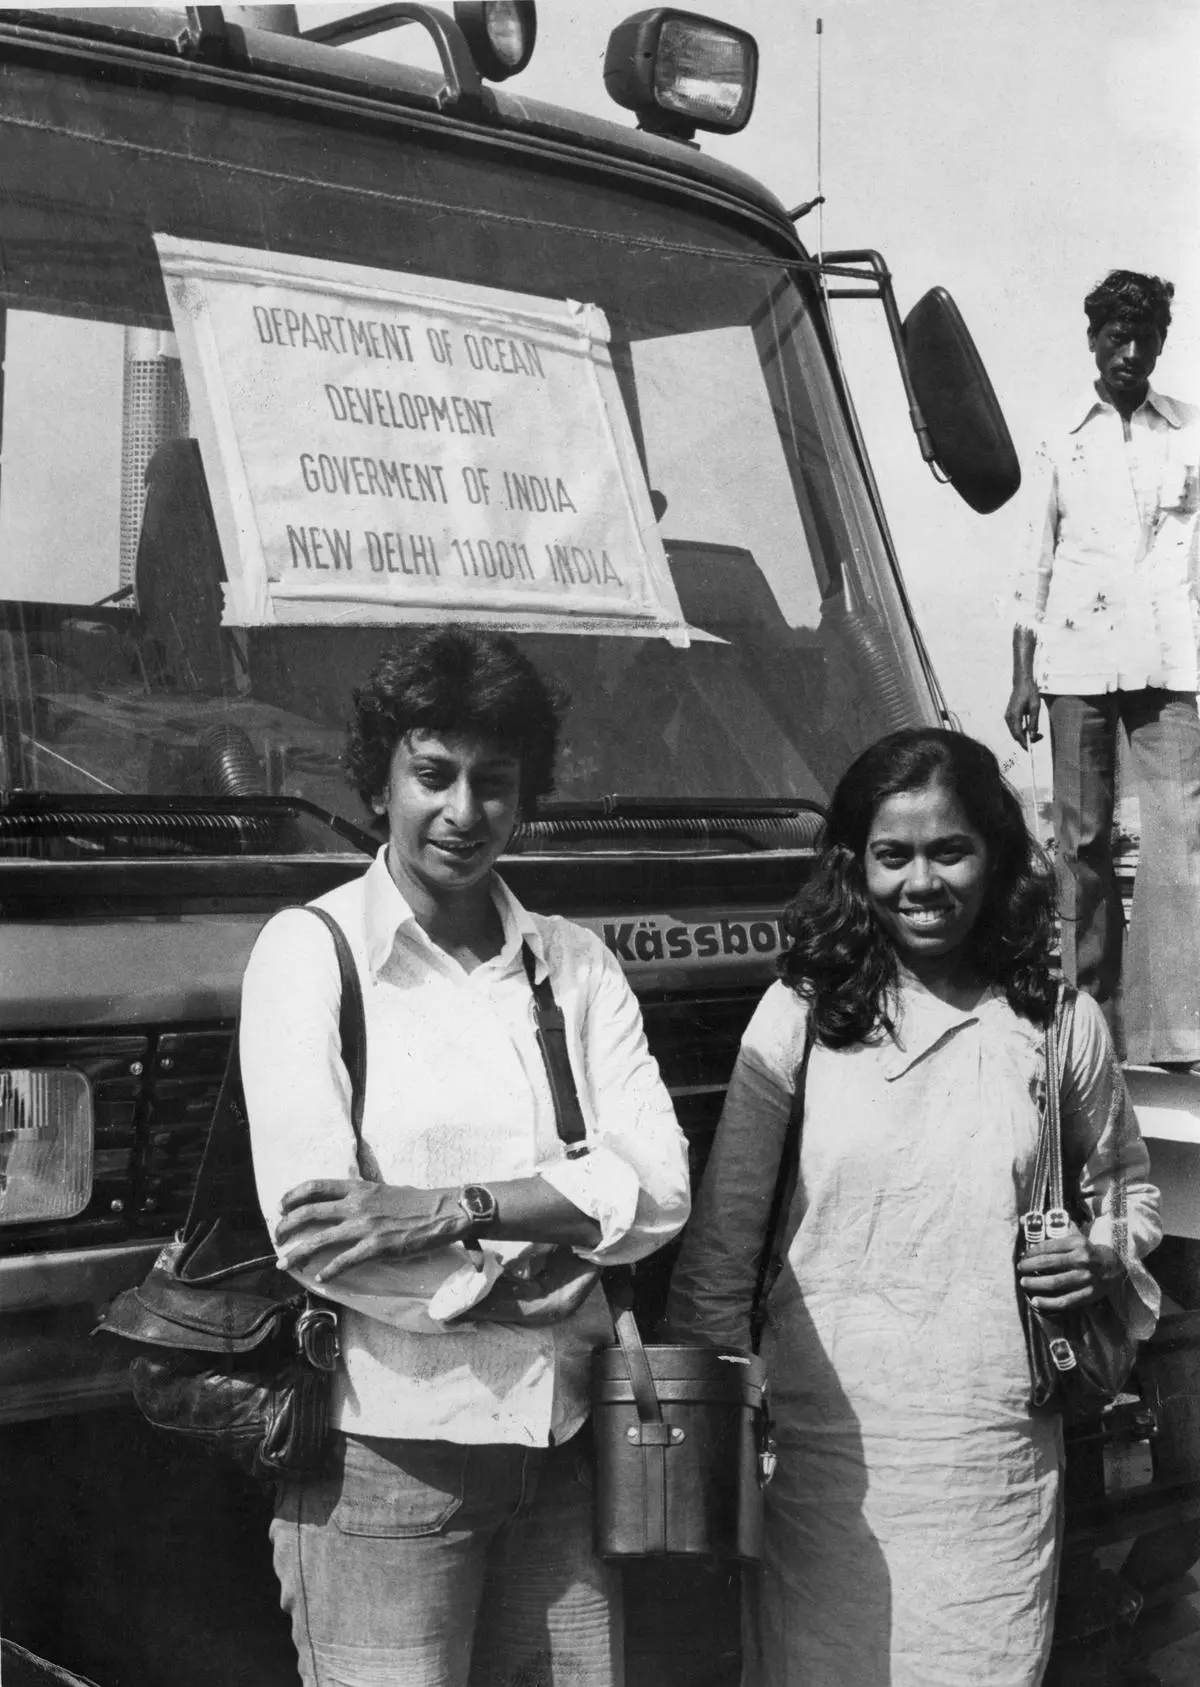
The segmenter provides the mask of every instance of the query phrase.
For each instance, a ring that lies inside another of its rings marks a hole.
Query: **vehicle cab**
[[[140,1433],[126,1400],[124,1355],[89,1335],[105,1303],[140,1278],[183,1219],[233,1033],[241,973],[263,921],[363,870],[380,840],[339,767],[349,693],[383,650],[438,619],[509,628],[571,697],[557,793],[519,828],[503,870],[522,900],[591,925],[625,966],[700,1171],[743,1027],[781,952],[780,914],[813,858],[824,804],[845,765],[884,731],[948,719],[912,613],[831,338],[828,298],[840,289],[882,299],[924,455],[982,512],[1004,502],[1019,478],[1003,421],[954,307],[937,291],[901,324],[885,265],[870,251],[811,257],[785,208],[758,184],[692,145],[695,130],[732,132],[750,117],[757,49],[745,32],[666,7],[639,14],[612,37],[605,76],[639,130],[530,101],[505,86],[535,47],[532,5],[393,6],[299,34],[286,6],[239,18],[215,8],[0,12],[0,298],[4,336],[0,561],[0,1450],[7,1611],[38,1604],[65,1561],[29,1527],[30,1468],[50,1471],[38,1513],[72,1505],[124,1565],[119,1495],[138,1491],[137,1529],[156,1535],[156,1479],[120,1463]],[[385,14],[433,38],[439,73],[354,53]],[[126,1627],[78,1667],[131,1666],[147,1684],[190,1666]],[[666,1261],[642,1286],[647,1313],[661,1301]],[[172,1597],[142,1557],[137,1572],[159,1600]]]

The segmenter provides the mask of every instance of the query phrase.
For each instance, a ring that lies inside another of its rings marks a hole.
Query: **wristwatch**
[[[465,1184],[459,1191],[456,1201],[470,1222],[469,1237],[473,1237],[493,1223],[498,1215],[498,1204],[492,1191],[483,1184]]]

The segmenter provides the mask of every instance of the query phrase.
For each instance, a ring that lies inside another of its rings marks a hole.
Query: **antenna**
[[[816,201],[818,212],[818,258],[823,260],[824,252],[823,208],[824,204],[823,183],[823,19],[819,16],[816,20],[817,51],[816,90],[816,120],[817,194]]]
[[[822,90],[823,86],[822,56],[823,21],[819,16],[816,20],[817,50],[816,93],[816,157],[817,194],[788,211],[788,217],[794,224],[815,209],[819,211],[818,222],[817,256],[818,261],[823,257],[824,247],[823,224],[823,162],[822,158],[823,140]],[[824,277],[820,283],[824,287]]]
[[[817,41],[816,69],[817,181],[817,196],[811,203],[816,206],[818,213],[817,251],[818,267],[817,280],[834,359],[843,388],[848,386],[834,318],[830,307],[831,299],[828,274],[825,267],[823,164],[823,18],[817,17],[815,26]]]

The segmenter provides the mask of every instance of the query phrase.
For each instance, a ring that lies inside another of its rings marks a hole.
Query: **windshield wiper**
[[[330,854],[329,832],[357,851],[374,853],[378,841],[367,831],[303,799],[290,796],[255,795],[246,797],[104,796],[17,791],[0,796],[0,856],[58,860],[200,856],[252,856]]]
[[[797,797],[714,798],[660,798],[614,793],[587,799],[548,799],[538,805],[537,818],[546,820],[598,817],[658,818],[767,819],[783,815],[812,814],[823,820],[827,809],[815,800]]]
[[[534,853],[556,848],[636,850],[668,850],[686,847],[726,851],[732,846],[749,850],[816,849],[825,815],[820,805],[807,799],[656,799],[615,794],[597,799],[550,801],[540,805],[536,816],[520,824],[509,847],[510,853]]]

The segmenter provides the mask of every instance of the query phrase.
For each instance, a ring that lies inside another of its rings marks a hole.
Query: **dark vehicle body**
[[[331,47],[217,20],[199,13],[0,14],[0,298],[8,325],[0,528],[0,1072],[83,1074],[89,1135],[81,1198],[15,1208],[24,1145],[15,1101],[0,1133],[0,1602],[12,1636],[112,1682],[287,1681],[292,1668],[265,1559],[264,1499],[226,1471],[151,1438],[127,1403],[123,1354],[89,1335],[105,1302],[141,1277],[182,1220],[232,1037],[242,969],[263,921],[363,870],[377,842],[337,763],[349,690],[402,625],[225,626],[211,466],[196,447],[154,234],[602,306],[612,331],[612,358],[685,620],[710,636],[681,651],[660,640],[528,632],[526,648],[573,693],[558,794],[520,829],[503,872],[523,901],[589,923],[619,956],[640,996],[650,1039],[701,1171],[742,1030],[780,955],[779,915],[812,861],[823,803],[850,757],[885,730],[945,719],[832,346],[821,277],[782,206],[749,178],[680,143]],[[677,1566],[629,1576],[631,1681],[736,1680],[736,1591],[727,1572]],[[1091,1541],[1180,1517],[1181,1473],[1120,1499],[1105,1493],[1099,1438],[1078,1454],[1072,1487]],[[664,1257],[642,1272],[642,1309],[653,1318],[670,1266]],[[1125,1440],[1146,1435],[1132,1407]]]

